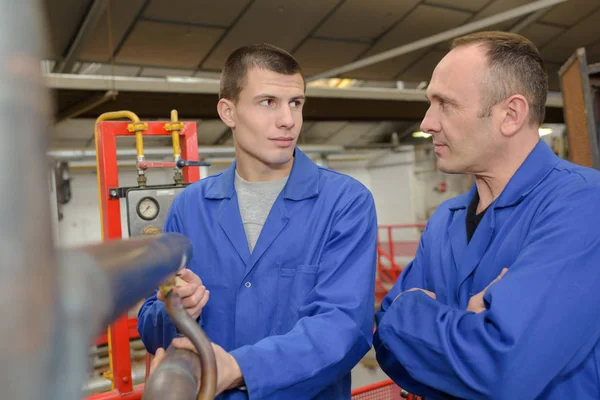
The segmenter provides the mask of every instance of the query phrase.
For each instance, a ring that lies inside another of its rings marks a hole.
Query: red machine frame
[[[120,198],[111,198],[109,190],[119,187],[116,138],[120,136],[133,137],[137,134],[130,131],[131,121],[106,121],[97,123],[96,134],[97,167],[101,220],[102,237],[104,241],[122,238],[120,203]],[[114,322],[108,329],[106,340],[109,345],[110,366],[112,374],[113,391],[88,396],[87,400],[104,400],[123,399],[138,400],[142,398],[144,384],[133,385],[131,368],[130,347],[131,329],[136,320],[130,319],[125,315]],[[181,158],[188,161],[199,161],[196,122],[182,122],[184,128],[179,131],[181,150]],[[165,129],[172,121],[147,122],[147,130],[143,131],[142,136],[172,136],[172,129]],[[200,167],[183,167],[183,183],[191,183],[200,179]],[[134,325],[135,333],[137,329]]]
[[[379,304],[387,294],[391,286],[396,282],[404,267],[400,265],[396,262],[396,256],[415,256],[419,241],[395,241],[393,237],[393,230],[412,229],[424,230],[425,226],[422,222],[417,224],[379,225],[377,239],[377,271],[375,285],[375,291],[376,303]],[[379,234],[382,229],[386,231],[385,238],[388,242],[382,241]],[[382,246],[382,242],[387,244],[387,250]],[[382,260],[386,259],[388,266],[384,265]]]
[[[401,389],[390,379],[375,383],[359,388],[353,390],[351,394],[351,400],[402,400]],[[424,400],[420,397],[409,393],[406,398],[409,400]]]

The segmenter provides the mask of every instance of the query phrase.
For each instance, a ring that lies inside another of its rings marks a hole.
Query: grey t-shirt
[[[240,177],[236,170],[234,183],[237,194],[238,202],[242,221],[251,253],[254,248],[266,220],[275,201],[287,182],[288,177],[273,181],[251,182],[246,181]]]

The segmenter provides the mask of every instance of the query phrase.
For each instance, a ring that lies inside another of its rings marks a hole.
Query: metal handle
[[[194,161],[179,159],[176,164],[178,168],[180,168],[192,166],[210,166],[212,165],[208,162],[202,161]]]

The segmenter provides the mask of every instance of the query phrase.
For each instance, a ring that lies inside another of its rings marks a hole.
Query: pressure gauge
[[[138,203],[137,208],[137,212],[140,218],[147,220],[152,220],[156,218],[159,212],[159,205],[155,199],[151,197],[143,197]]]

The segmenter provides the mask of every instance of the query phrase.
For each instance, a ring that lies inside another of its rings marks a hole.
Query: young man
[[[430,106],[420,128],[432,135],[439,167],[443,172],[473,174],[476,182],[470,192],[442,203],[426,225],[415,259],[404,271],[377,313],[378,328],[374,341],[378,359],[383,369],[404,389],[431,399],[461,398],[468,399],[597,399],[600,395],[600,232],[600,172],[559,159],[539,137],[538,128],[544,118],[547,89],[547,77],[538,51],[530,41],[518,35],[499,32],[483,32],[456,39],[451,50],[436,67],[427,90]]]
[[[206,178],[185,189],[172,204],[164,230],[184,233],[193,242],[194,256],[181,276],[187,283],[177,289],[190,314],[199,322],[214,344],[218,367],[218,390],[222,399],[350,399],[350,371],[372,346],[377,221],[372,195],[362,184],[347,176],[319,167],[296,147],[302,123],[302,108],[305,101],[305,82],[299,66],[290,54],[269,44],[241,47],[230,55],[222,72],[220,100],[217,107],[222,120],[233,132],[236,160],[226,171]],[[168,346],[177,334],[160,298],[148,298],[139,313],[138,330],[149,353]]]

